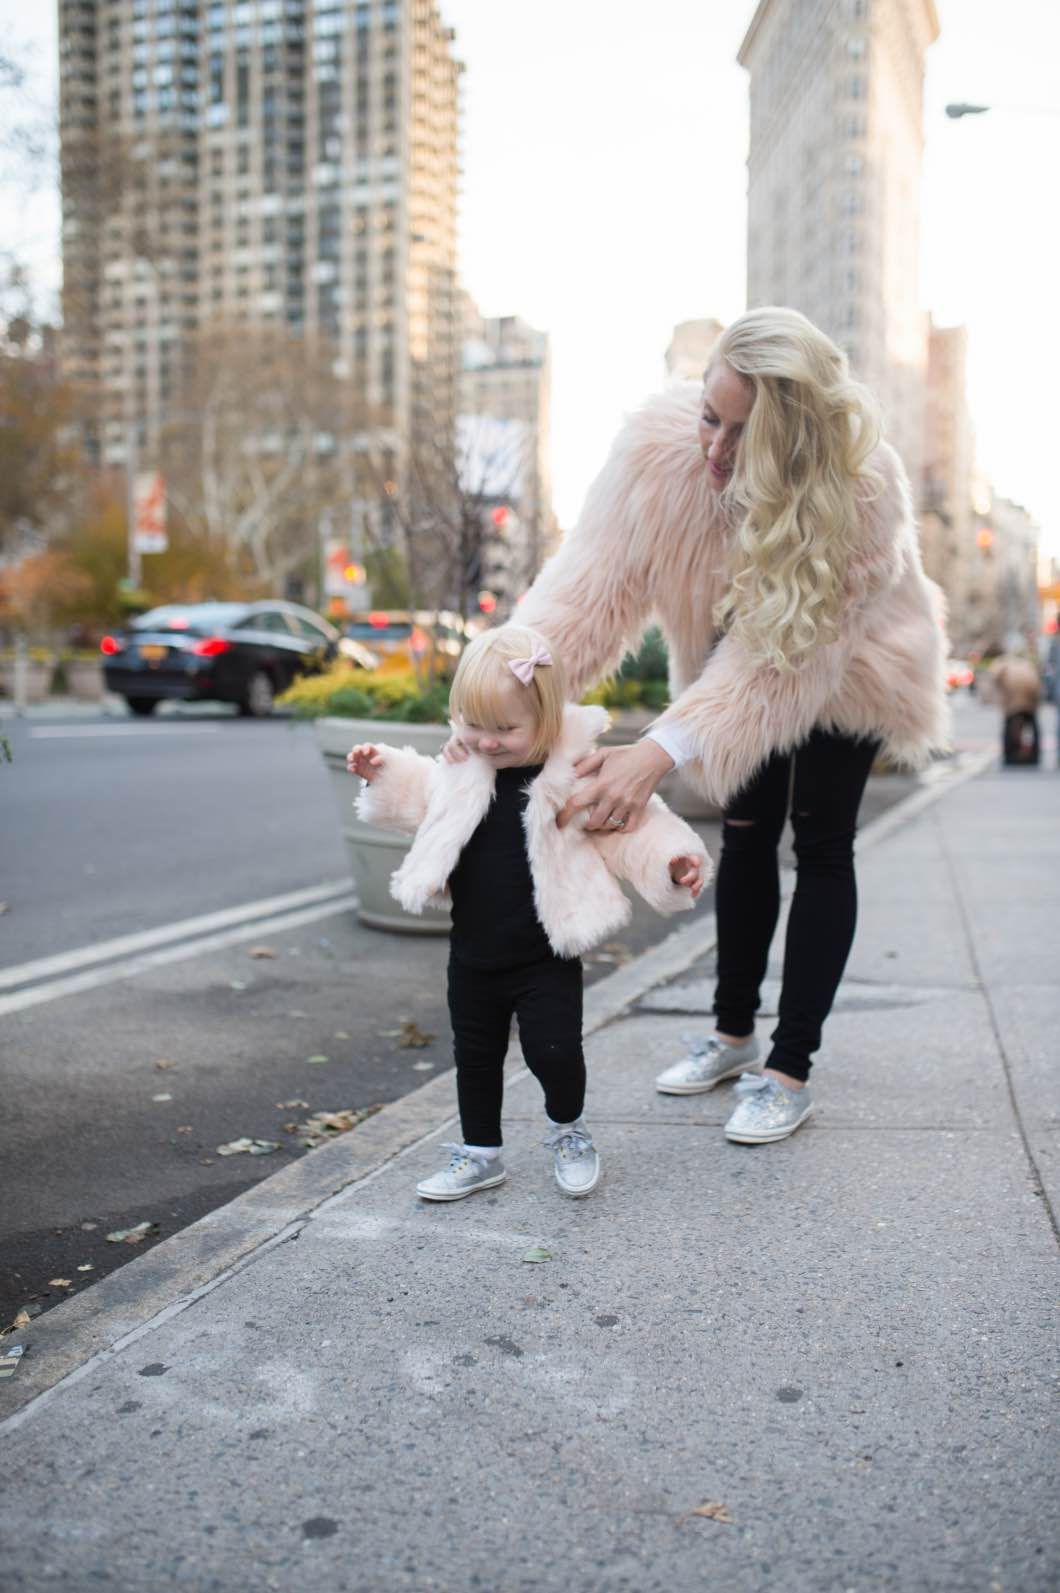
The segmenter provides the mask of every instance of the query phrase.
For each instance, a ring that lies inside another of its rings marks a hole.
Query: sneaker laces
[[[688,1049],[691,1055],[698,1058],[708,1055],[712,1055],[721,1049],[722,1043],[715,1034],[710,1035],[705,1038],[694,1036],[684,1031],[680,1036],[681,1041]]]
[[[564,1126],[553,1129],[545,1138],[542,1143],[557,1154],[569,1158],[577,1158],[594,1147],[591,1135],[586,1128],[575,1128]]]
[[[459,1168],[460,1164],[466,1162],[480,1168],[484,1167],[489,1164],[486,1159],[475,1155],[467,1150],[462,1143],[444,1142],[440,1149],[450,1151],[450,1157],[447,1171],[454,1172]]]
[[[734,1093],[742,1095],[750,1095],[762,1090],[775,1081],[761,1074],[756,1073],[742,1072],[734,1087]]]

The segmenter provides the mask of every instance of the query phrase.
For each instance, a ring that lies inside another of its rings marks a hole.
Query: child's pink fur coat
[[[697,752],[685,771],[718,804],[728,803],[772,753],[796,748],[817,725],[855,735],[878,736],[892,761],[919,768],[947,743],[941,593],[923,574],[908,484],[899,456],[882,443],[871,461],[883,480],[883,491],[860,505],[860,546],[851,563],[839,640],[819,647],[789,673],[754,663],[734,633],[716,638],[711,612],[725,590],[727,557],[733,532],[724,524],[697,437],[701,385],[684,382],[655,397],[627,421],[589,494],[580,521],[538,577],[512,617],[544,634],[564,659],[573,698],[613,670],[655,616],[669,644],[672,705],[660,719],[692,736]]]
[[[575,786],[574,762],[589,752],[609,721],[606,711],[596,706],[567,706],[560,739],[533,782],[523,817],[537,915],[554,951],[560,956],[576,956],[629,923],[632,908],[617,881],[628,880],[651,907],[665,915],[694,906],[690,890],[671,881],[669,860],[684,855],[702,858],[704,882],[712,872],[699,836],[654,796],[640,826],[630,833],[585,831],[574,823],[559,829],[555,820]],[[409,749],[384,748],[384,766],[356,800],[360,819],[384,828],[416,833],[411,849],[391,883],[391,892],[409,912],[420,913],[427,904],[445,905],[447,882],[466,844],[484,816],[493,797],[496,772],[486,759],[474,753],[462,764],[427,758]]]

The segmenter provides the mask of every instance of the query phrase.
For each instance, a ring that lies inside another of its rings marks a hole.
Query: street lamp
[[[990,106],[959,102],[945,105],[945,115],[952,119],[958,119],[965,116],[982,114],[990,110]]]
[[[1021,105],[1006,105],[996,106],[982,105],[964,102],[956,102],[945,105],[945,113],[948,118],[957,119],[967,116],[983,114],[990,111],[1012,114],[1047,115],[1060,115],[1060,107],[1053,105],[1027,106]]]

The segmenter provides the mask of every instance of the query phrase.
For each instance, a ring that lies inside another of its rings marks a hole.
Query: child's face
[[[488,727],[460,720],[460,736],[471,750],[487,758],[496,768],[519,767],[528,764],[538,730],[534,702],[529,689],[513,678],[502,684],[496,698],[496,723]]]

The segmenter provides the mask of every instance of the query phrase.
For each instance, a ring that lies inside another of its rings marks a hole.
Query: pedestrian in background
[[[582,1115],[586,1081],[582,1044],[582,952],[628,923],[632,909],[618,882],[627,879],[656,910],[666,913],[691,908],[710,869],[699,836],[656,797],[634,835],[616,822],[601,834],[558,827],[555,818],[576,785],[574,767],[610,722],[604,708],[568,704],[563,666],[537,633],[512,624],[479,636],[462,655],[450,692],[450,709],[460,744],[437,761],[406,749],[360,744],[350,751],[347,767],[367,783],[357,804],[362,821],[417,834],[391,887],[408,912],[445,898],[453,907],[448,986],[462,1135],[441,1171],[417,1184],[417,1195],[429,1201],[453,1201],[504,1182],[501,1121],[504,1064],[513,1016],[517,1016],[524,1059],[543,1087],[555,1178],[564,1195],[589,1195],[600,1175],[600,1159]]]
[[[1010,651],[998,657],[990,668],[990,679],[1002,712],[1002,752],[1004,764],[1008,766],[1038,766],[1040,759],[1040,734],[1037,714],[1041,699],[1041,681],[1037,667],[1024,652]]]
[[[791,308],[766,307],[743,314],[722,334],[701,384],[680,384],[648,402],[623,428],[574,528],[520,604],[515,618],[540,629],[567,660],[575,697],[614,668],[657,615],[669,647],[672,704],[637,745],[597,751],[577,765],[588,778],[561,817],[587,816],[590,829],[636,825],[662,776],[677,765],[726,813],[717,884],[718,964],[714,1029],[656,1081],[660,1092],[701,1092],[753,1065],[760,1054],[753,1027],[780,905],[778,846],[790,800],[798,870],[785,947],[779,1018],[762,1080],[750,1080],[724,1131],[730,1139],[756,1144],[785,1138],[813,1111],[807,1077],[851,947],[857,913],[853,847],[858,809],[871,766],[881,749],[892,763],[918,768],[947,743],[941,597],[923,575],[906,474],[894,450],[880,441],[874,401],[850,376],[846,357],[819,329]]]

